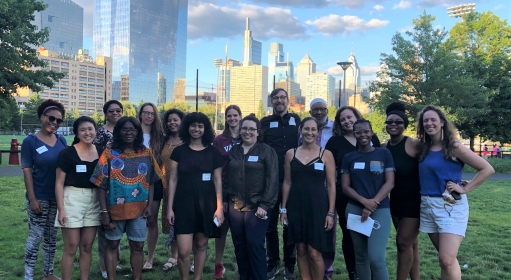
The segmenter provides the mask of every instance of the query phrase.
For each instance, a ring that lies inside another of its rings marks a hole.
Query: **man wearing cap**
[[[289,99],[288,94],[283,88],[277,88],[272,91],[270,95],[273,114],[265,117],[261,119],[261,125],[264,137],[263,142],[270,146],[275,150],[278,157],[279,171],[279,195],[278,200],[271,212],[269,223],[266,235],[266,247],[268,260],[267,262],[268,280],[274,279],[279,272],[280,259],[279,252],[279,244],[278,227],[279,213],[286,209],[280,209],[280,205],[282,196],[282,185],[284,177],[284,161],[286,152],[290,149],[298,148],[298,129],[301,123],[300,117],[296,114],[288,112]],[[285,265],[284,279],[290,280],[297,279],[294,270],[296,262],[296,254],[295,245],[287,243],[287,227],[284,227],[283,234],[284,267]]]

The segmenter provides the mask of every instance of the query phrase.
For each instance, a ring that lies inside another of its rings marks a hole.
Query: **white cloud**
[[[360,66],[360,75],[363,76],[374,76],[379,69],[379,67],[377,66]],[[343,70],[340,66],[336,65],[338,66],[333,66],[329,68],[328,67],[327,73],[333,76],[342,76],[343,72]]]
[[[281,38],[288,39],[302,39],[308,37],[305,33],[306,28],[297,18],[292,15],[290,10],[286,9],[272,7],[266,8],[254,5],[242,4],[236,5],[236,8],[226,7],[222,7],[212,4],[202,3],[195,6],[190,6],[188,14],[188,38],[192,40],[202,38],[206,39],[221,38],[226,38],[242,36],[245,28],[245,18],[250,17],[250,28],[255,39]]]
[[[380,5],[376,5],[372,8],[375,10],[380,11],[384,9],[384,6]]]
[[[347,35],[354,31],[364,32],[371,29],[381,28],[386,26],[390,22],[387,20],[371,19],[370,21],[366,21],[356,16],[347,15],[343,16],[331,14],[330,15],[322,17],[313,21],[311,20],[306,21],[306,24],[310,26],[315,28],[318,33],[329,36],[339,34]]]
[[[399,31],[400,33],[404,33],[408,31],[412,31],[413,29],[413,25],[408,25],[410,26],[407,26],[403,28],[402,27]]]
[[[393,9],[407,9],[411,7],[411,1],[409,0],[401,0],[398,4],[394,4]]]
[[[505,5],[501,4],[496,6],[492,9],[495,10],[504,9],[505,7]]]
[[[319,8],[327,6],[338,6],[349,9],[359,9],[364,7],[368,3],[381,3],[386,0],[291,0],[293,1],[287,0],[253,0],[250,2],[257,3],[261,3],[281,6],[286,7],[308,7]]]
[[[83,35],[86,37],[92,37],[93,31],[93,17],[94,5],[94,1],[88,0],[73,0],[73,1],[84,9],[84,13],[83,18],[84,19],[83,26]]]

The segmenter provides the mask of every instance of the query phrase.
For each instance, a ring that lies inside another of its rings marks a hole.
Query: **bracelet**
[[[105,213],[106,213],[110,212],[106,209],[104,209],[100,211],[100,214]]]
[[[327,214],[328,215],[326,216],[335,217],[335,213],[328,211]]]
[[[282,214],[287,214],[287,209],[285,208],[280,208],[280,209],[279,213]]]

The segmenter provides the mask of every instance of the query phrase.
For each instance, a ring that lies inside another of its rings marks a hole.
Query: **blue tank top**
[[[443,158],[442,150],[437,151],[429,151],[423,161],[419,163],[419,168],[420,190],[421,195],[426,195],[440,197],[445,190],[446,182],[449,180],[457,183],[461,182],[464,163]]]

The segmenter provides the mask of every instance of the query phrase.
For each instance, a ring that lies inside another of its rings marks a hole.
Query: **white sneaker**
[[[101,274],[103,278],[104,279],[108,279],[108,276],[106,271],[102,271]]]

